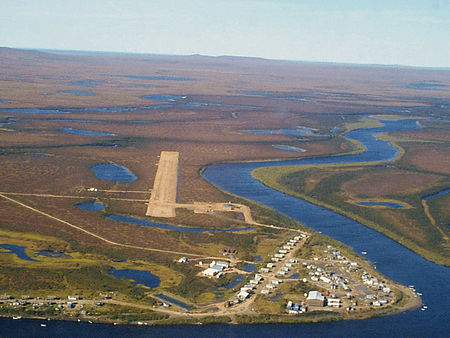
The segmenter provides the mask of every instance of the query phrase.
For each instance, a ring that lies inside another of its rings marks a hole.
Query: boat
[[[366,255],[368,253],[365,251],[360,252],[364,255]]]
[[[23,318],[20,316],[13,316],[13,320],[18,320]]]
[[[40,326],[43,327],[47,327],[47,325],[43,323],[41,323]]]

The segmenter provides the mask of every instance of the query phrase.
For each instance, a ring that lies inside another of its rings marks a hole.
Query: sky
[[[425,67],[450,67],[450,0],[223,0],[0,0],[0,47],[75,50],[188,55],[194,54],[247,56],[289,60],[375,64],[395,64]]]

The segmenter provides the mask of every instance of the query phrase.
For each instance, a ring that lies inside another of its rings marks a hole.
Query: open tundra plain
[[[420,306],[420,296],[415,290],[393,282],[348,247],[258,203],[222,191],[202,177],[203,169],[215,163],[312,158],[365,152],[361,143],[343,137],[351,131],[382,126],[383,121],[415,119],[421,128],[377,134],[377,138],[391,142],[399,150],[391,161],[296,167],[259,168],[253,175],[269,186],[325,206],[389,236],[433,262],[449,266],[450,179],[449,142],[450,70],[309,63],[264,60],[259,58],[55,53],[0,48],[0,315],[128,323],[293,322],[369,318]]]

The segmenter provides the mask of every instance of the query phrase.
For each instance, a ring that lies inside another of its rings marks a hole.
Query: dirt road
[[[157,171],[146,214],[147,216],[160,217],[175,217],[175,208],[171,207],[171,204],[176,202],[177,182],[178,167],[179,153],[177,152],[162,151],[161,153]]]

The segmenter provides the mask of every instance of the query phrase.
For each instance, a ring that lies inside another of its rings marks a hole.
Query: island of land
[[[213,163],[260,161],[338,156],[365,152],[363,144],[344,137],[349,131],[380,127],[383,120],[420,119],[420,129],[376,135],[398,147],[397,157],[387,162],[262,168],[253,174],[268,186],[333,209],[381,232],[432,261],[448,265],[449,180],[448,145],[448,72],[403,67],[397,72],[388,67],[315,64],[232,57],[116,55],[51,53],[0,48],[0,316],[139,324],[310,322],[368,318],[404,311],[421,305],[420,293],[411,285],[403,286],[378,273],[373,264],[347,246],[265,206],[221,190],[202,177],[203,170]]]

